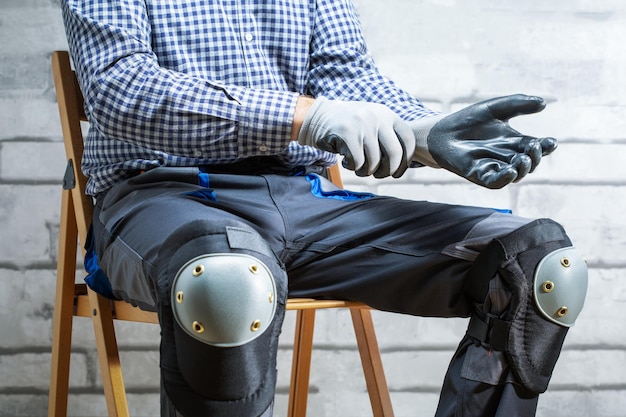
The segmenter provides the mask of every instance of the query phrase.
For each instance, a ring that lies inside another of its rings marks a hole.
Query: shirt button
[[[254,38],[252,34],[249,33],[245,35],[245,40],[249,42],[251,42],[253,39]]]
[[[194,152],[194,156],[198,158],[202,157],[203,155],[202,151],[199,150],[195,150]]]
[[[268,147],[266,145],[263,145],[259,146],[259,151],[263,152],[267,152],[268,151]]]

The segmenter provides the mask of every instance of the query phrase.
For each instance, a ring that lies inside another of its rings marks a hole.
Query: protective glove
[[[422,164],[446,169],[472,182],[491,189],[501,188],[510,183],[519,181],[538,166],[542,157],[551,154],[557,147],[556,139],[549,137],[538,138],[521,134],[507,123],[512,117],[539,112],[544,109],[546,104],[542,98],[518,94],[486,100],[470,106],[448,115],[431,117],[410,122],[416,141],[416,149],[413,160]]]
[[[353,170],[360,176],[374,175],[377,179],[389,176],[400,177],[406,170],[413,157],[415,145],[415,138],[410,126],[391,110],[382,104],[366,102],[331,100],[321,97],[316,99],[306,114],[298,136],[299,144],[343,155],[343,167]]]

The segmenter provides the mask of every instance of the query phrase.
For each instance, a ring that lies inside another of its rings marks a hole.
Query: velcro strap
[[[505,250],[507,259],[514,258],[519,254],[528,250],[546,243],[568,239],[562,226],[549,219],[538,219],[525,225],[513,232],[505,236],[498,239]]]
[[[251,231],[236,227],[227,226],[226,231],[228,242],[231,249],[242,249],[254,251],[262,254],[274,259],[274,254],[268,243],[259,235]]]
[[[506,351],[508,347],[509,331],[510,331],[511,323],[492,315],[486,315],[483,319],[476,314],[472,314],[469,324],[467,332],[468,335],[480,341],[485,346],[498,351]]]
[[[523,226],[505,236],[497,238],[488,244],[474,262],[465,281],[464,288],[465,293],[475,302],[482,303],[487,295],[489,282],[494,276],[504,261],[517,257],[521,253],[539,245],[549,242],[565,240],[569,241],[562,227],[549,219],[538,219]]]

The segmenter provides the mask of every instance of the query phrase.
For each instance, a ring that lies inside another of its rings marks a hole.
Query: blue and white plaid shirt
[[[291,141],[291,126],[297,97],[302,94],[347,100],[373,101],[385,104],[407,121],[432,114],[421,102],[381,76],[366,48],[355,9],[349,0],[63,0],[63,15],[71,53],[85,99],[85,105],[90,124],[82,166],[90,180],[86,192],[93,194],[103,191],[131,173],[159,166],[193,166],[234,162],[252,156],[275,155],[288,166],[334,163],[335,156]]]

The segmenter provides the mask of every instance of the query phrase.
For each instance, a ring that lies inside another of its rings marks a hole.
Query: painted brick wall
[[[519,215],[554,218],[564,225],[590,265],[590,286],[586,308],[568,337],[548,393],[540,399],[539,416],[626,416],[626,279],[626,217],[626,64],[626,2],[618,0],[500,0],[356,0],[370,48],[382,71],[437,110],[450,111],[484,98],[518,92],[542,95],[551,103],[542,114],[513,120],[513,125],[530,134],[559,137],[561,147],[523,182],[499,191],[483,190],[439,170],[418,169],[398,180],[361,179],[345,172],[346,187],[409,198],[511,208]],[[64,170],[64,158],[50,69],[50,52],[67,48],[57,0],[3,0],[0,4],[0,260],[0,416],[41,416],[46,414],[61,176]],[[398,416],[432,416],[447,363],[465,329],[465,320],[413,318],[376,312],[375,317],[393,402]],[[316,417],[368,415],[368,401],[347,311],[321,313],[317,321],[309,414]],[[132,414],[137,417],[158,415],[158,326],[127,324],[119,326],[119,337]],[[102,416],[106,414],[90,322],[75,320],[70,406],[71,416]],[[276,415],[285,415],[293,315],[287,315],[279,356],[280,370]]]

